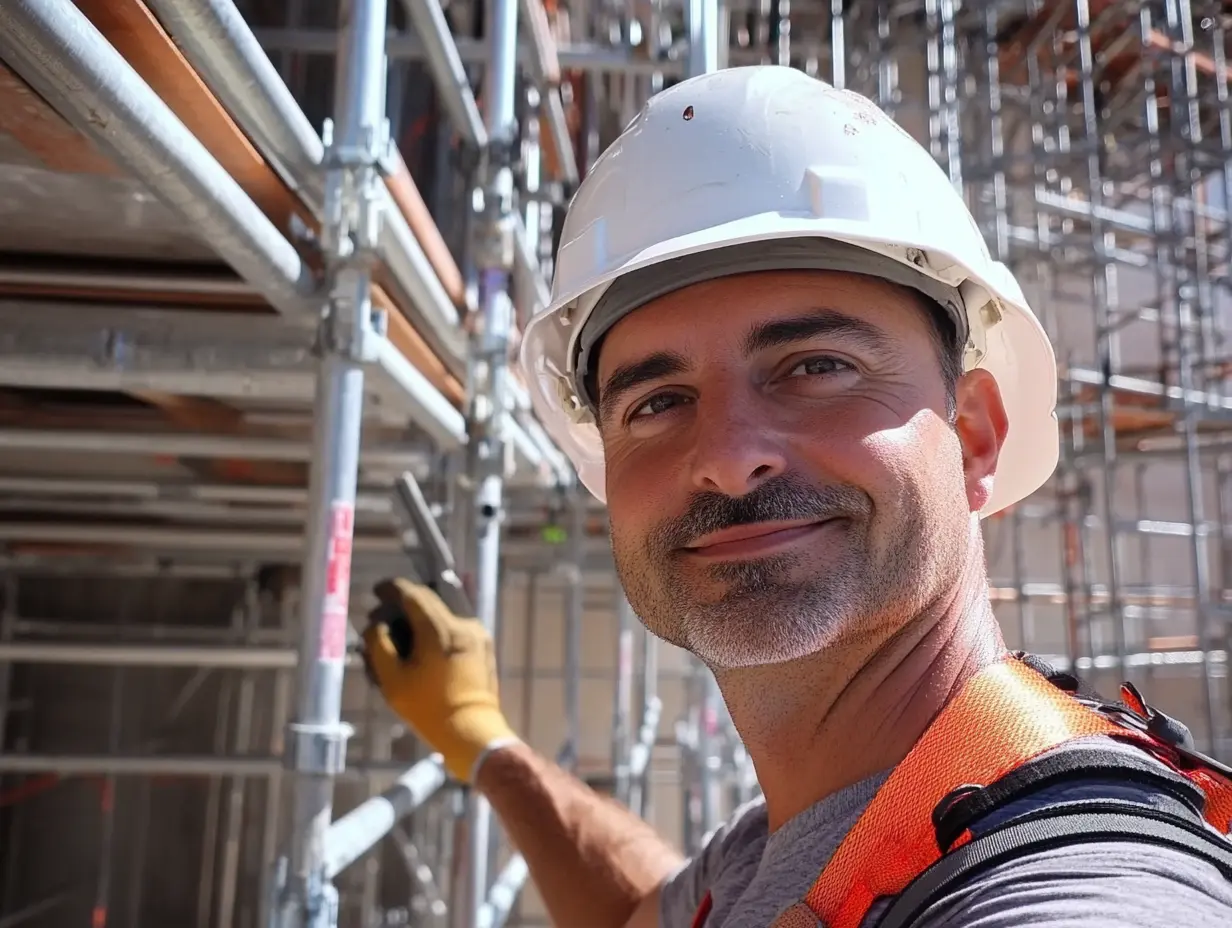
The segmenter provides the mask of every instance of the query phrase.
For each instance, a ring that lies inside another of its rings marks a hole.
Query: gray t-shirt
[[[1232,884],[1212,865],[1186,853],[1145,843],[1105,842],[1080,844],[1027,855],[985,871],[927,911],[915,928],[1018,928],[1025,925],[1062,928],[1232,928]],[[704,928],[767,928],[781,912],[802,899],[889,772],[853,785],[817,803],[769,835],[765,805],[759,800],[744,806],[712,836],[705,848],[664,885],[660,910],[661,928],[688,928],[707,890],[712,894],[712,908]],[[1176,801],[1158,789],[1112,781],[1084,780],[1081,784],[1057,785],[1012,803],[994,814],[1006,818],[1061,801],[1116,799],[1175,809]],[[883,913],[891,900],[883,900],[868,914],[867,925]]]

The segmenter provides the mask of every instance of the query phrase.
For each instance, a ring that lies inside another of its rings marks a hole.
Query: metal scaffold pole
[[[719,5],[717,0],[688,0],[687,11],[687,21],[689,40],[689,52],[687,66],[687,76],[691,77],[710,72],[718,69],[719,44],[717,40],[718,31]]]
[[[563,694],[565,705],[565,742],[558,759],[564,768],[576,773],[581,753],[582,713],[580,686],[582,655],[581,633],[584,607],[586,555],[584,541],[586,531],[585,490],[579,485],[568,491],[569,540],[572,546],[572,560],[563,566],[566,579],[563,654]]]
[[[650,819],[652,810],[650,792],[650,764],[652,752],[657,739],[659,723],[662,711],[662,703],[658,695],[658,640],[643,626],[640,677],[641,722],[633,744],[629,752],[629,780],[628,806],[642,818]],[[622,608],[627,610],[629,623],[634,619],[632,609],[622,595]]]
[[[280,928],[334,928],[339,903],[328,872],[326,843],[331,824],[335,778],[344,768],[349,727],[341,721],[353,529],[362,416],[365,362],[373,360],[373,336],[382,334],[383,324],[370,303],[371,268],[380,224],[379,173],[389,154],[389,136],[385,113],[386,70],[385,63],[386,0],[342,0],[336,83],[336,120],[325,129],[326,200],[321,244],[328,263],[328,299],[316,342],[319,358],[306,546],[302,565],[301,626],[297,712],[288,729],[287,760],[292,776],[293,809],[286,853],[280,864],[274,922]]]
[[[508,349],[513,316],[510,288],[515,255],[516,222],[513,165],[516,154],[517,0],[489,0],[487,17],[491,46],[485,76],[485,126],[488,144],[482,153],[473,241],[475,265],[479,275],[480,310],[471,338],[468,473],[473,491],[474,554],[472,564],[477,618],[494,633],[499,609],[498,585],[505,451],[502,415],[507,403]],[[462,903],[452,914],[452,923],[461,928],[478,928],[493,921],[496,914],[488,904],[492,812],[485,800],[473,791],[467,798],[467,865],[464,872],[465,892],[454,896]]]
[[[615,798],[622,803],[631,804],[630,756],[633,747],[631,726],[634,670],[634,625],[637,620],[625,596],[620,592],[616,597],[617,629],[616,654],[617,660],[613,704],[611,751]]]

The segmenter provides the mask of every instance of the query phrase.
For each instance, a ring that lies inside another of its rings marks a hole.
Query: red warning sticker
[[[348,622],[350,579],[354,522],[354,506],[349,502],[337,501],[332,504],[328,541],[325,585],[319,644],[319,660],[340,661],[345,658]]]

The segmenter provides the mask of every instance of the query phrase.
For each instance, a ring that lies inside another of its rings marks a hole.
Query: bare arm
[[[403,579],[381,583],[375,590],[381,603],[364,635],[365,662],[391,708],[443,757],[445,767],[454,777],[473,784],[485,795],[523,857],[555,923],[563,928],[657,928],[659,888],[683,860],[634,814],[601,796],[518,741],[500,707],[492,638],[480,623],[453,615],[433,591]],[[390,623],[399,618],[407,623],[414,646],[409,656],[398,651],[390,634]]]
[[[520,742],[494,751],[481,765],[475,782],[478,789],[487,798],[527,864],[553,923],[561,928],[656,928],[658,889],[684,860],[653,829],[619,804],[600,795]]]

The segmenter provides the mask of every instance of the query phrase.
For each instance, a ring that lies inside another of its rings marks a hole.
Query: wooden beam
[[[465,391],[463,386],[449,371],[420,334],[398,310],[386,292],[380,287],[374,285],[372,294],[373,306],[386,311],[389,319],[388,336],[390,340],[407,359],[414,366],[456,407],[461,408],[465,400]]]
[[[74,0],[75,4],[230,174],[274,224],[283,230],[289,229],[292,214],[307,222],[311,215],[267,163],[214,96],[147,7],[138,0]]]
[[[0,132],[8,134],[41,164],[51,170],[63,173],[105,176],[122,176],[122,172],[107,158],[98,152],[90,141],[65,120],[21,79],[4,65],[0,63]]]

